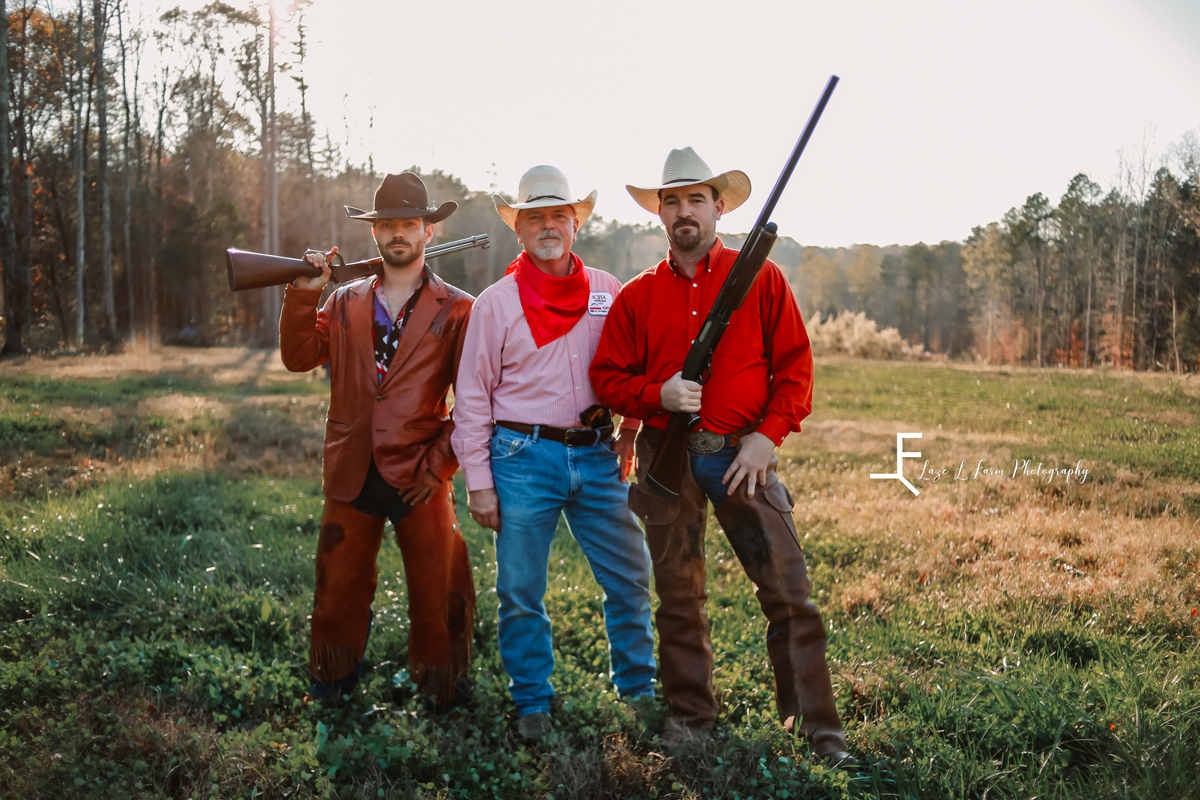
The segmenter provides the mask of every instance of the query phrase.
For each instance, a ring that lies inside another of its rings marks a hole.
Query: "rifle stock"
[[[740,308],[769,255],[777,236],[777,225],[768,221],[838,81],[838,76],[831,76],[766,203],[737,257],[694,343],[690,348],[681,371],[681,379],[702,383],[711,365],[713,355],[725,332],[733,312]],[[648,468],[636,484],[630,487],[629,502],[631,510],[648,524],[667,524],[679,513],[682,482],[687,460],[687,435],[700,419],[698,414],[674,413],[670,419],[663,438]]]
[[[289,284],[297,278],[319,276],[322,272],[304,260],[258,253],[229,248],[226,253],[227,275],[231,291],[240,291]],[[337,253],[330,258],[337,260],[331,266],[332,280],[337,283],[343,283],[365,277],[378,271],[383,263],[380,257],[347,263]],[[424,255],[427,260],[451,253],[476,247],[489,248],[490,244],[487,233],[427,248]]]

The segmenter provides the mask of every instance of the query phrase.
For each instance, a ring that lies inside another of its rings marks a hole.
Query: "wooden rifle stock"
[[[832,75],[747,239],[740,251],[695,341],[687,354],[681,374],[681,379],[702,383],[711,365],[713,353],[723,336],[733,312],[740,308],[764,264],[777,237],[777,226],[770,221],[770,217],[839,79]],[[630,487],[629,506],[646,524],[667,524],[679,513],[681,488],[687,457],[687,436],[700,419],[698,414],[674,413],[670,419],[663,438],[649,467],[636,485]]]
[[[297,278],[319,276],[322,272],[304,260],[258,253],[229,248],[226,253],[227,275],[231,291],[240,291],[289,284]],[[378,271],[383,259],[379,257],[360,261],[346,263],[338,252],[331,256],[332,280],[337,283],[343,283],[365,277]],[[451,253],[476,247],[489,248],[488,234],[480,234],[469,238],[427,248],[424,255],[427,260]]]

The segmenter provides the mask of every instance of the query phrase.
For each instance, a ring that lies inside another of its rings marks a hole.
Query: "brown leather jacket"
[[[413,486],[420,471],[426,469],[446,481],[459,466],[450,444],[453,423],[447,404],[448,392],[457,374],[473,297],[442,281],[426,266],[426,283],[409,318],[385,378],[378,384],[372,327],[375,277],[338,288],[318,312],[319,291],[287,287],[279,323],[281,356],[286,369],[298,372],[311,370],[329,361],[331,372],[331,392],[323,454],[323,491],[327,497],[346,502],[354,501],[363,487],[371,455],[385,481],[402,490]]]

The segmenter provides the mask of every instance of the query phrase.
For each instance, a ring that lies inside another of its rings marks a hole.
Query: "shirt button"
[[[376,395],[376,398],[374,398],[378,401],[381,401],[383,398],[384,397],[380,394],[381,395]]]
[[[697,315],[697,311],[691,311],[692,315]]]
[[[572,358],[575,359],[577,358],[577,354],[572,354]]]
[[[698,286],[698,284],[694,283],[692,284],[693,288],[697,288]]]
[[[578,385],[576,385],[575,388],[576,390],[580,390],[581,387]]]

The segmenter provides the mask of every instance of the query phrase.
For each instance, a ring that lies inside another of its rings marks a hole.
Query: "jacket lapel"
[[[373,327],[374,313],[374,282],[378,278],[370,278],[351,288],[348,292],[347,304],[348,318],[352,320],[362,320],[363,324],[353,324],[349,326],[352,345],[365,366],[370,377],[371,388],[376,387],[377,375]]]
[[[415,306],[404,329],[381,388],[388,385],[397,373],[401,372],[406,361],[410,358],[424,334],[428,331],[442,308],[443,302],[448,295],[445,285],[426,265],[424,271],[426,284],[422,289]]]

